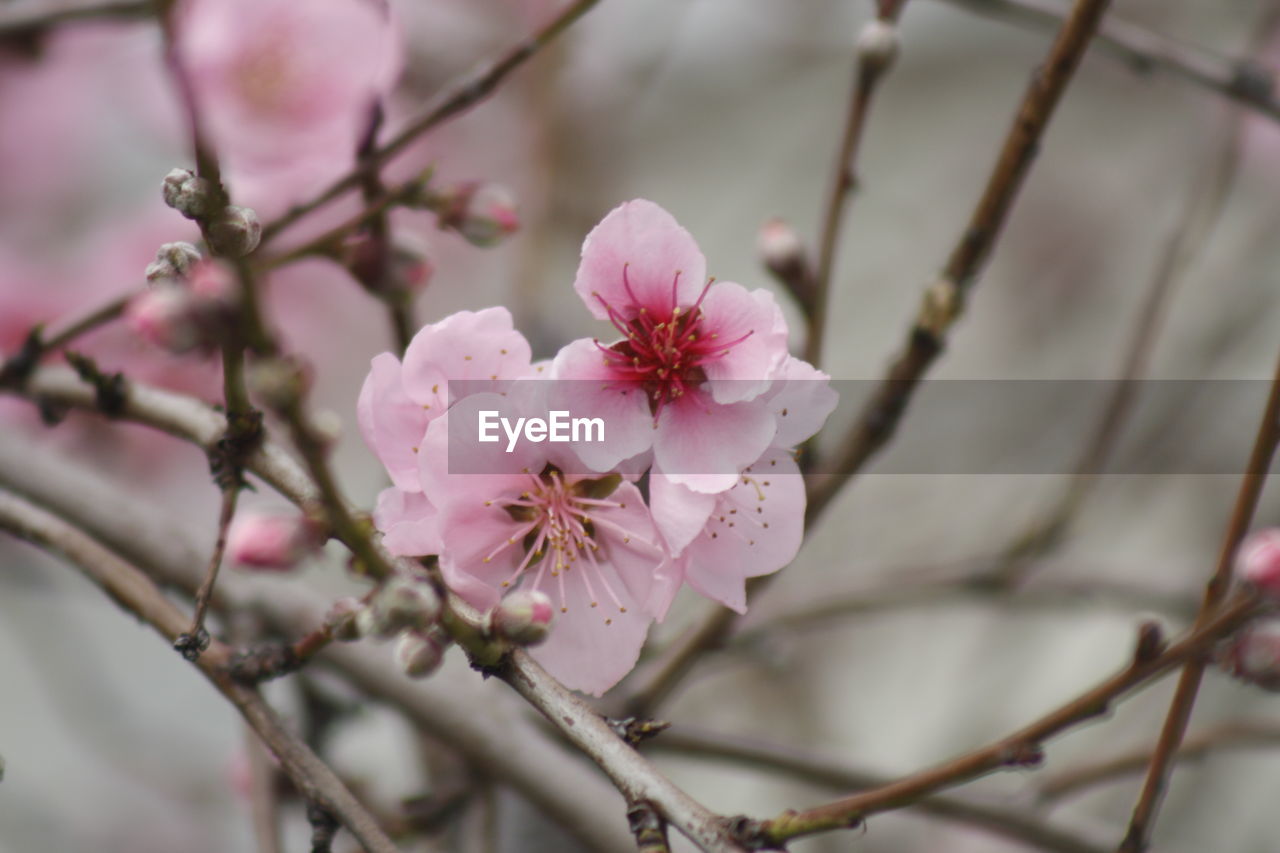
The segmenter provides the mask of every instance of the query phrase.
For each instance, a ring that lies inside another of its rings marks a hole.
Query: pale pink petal
[[[496,604],[505,589],[503,584],[513,579],[526,554],[522,545],[524,526],[514,520],[503,506],[518,497],[517,493],[504,498],[496,494],[490,499],[452,500],[442,509],[439,517],[442,545],[440,567],[447,585],[471,605],[483,610]]]
[[[487,393],[465,398],[428,426],[418,456],[418,476],[423,490],[437,506],[444,507],[456,501],[471,501],[508,493],[518,494],[527,483],[528,475],[540,473],[546,462],[545,446],[519,442],[510,454],[506,453],[507,441],[504,435],[494,442],[479,442],[479,413],[489,409],[500,410],[505,398],[497,394]]]
[[[357,404],[357,415],[359,427],[366,444],[384,465],[396,487],[407,491],[421,491],[418,475],[418,452],[429,420],[422,407],[408,398],[401,383],[401,364],[391,353],[382,353],[372,360],[371,369],[361,390]]]
[[[572,689],[599,696],[613,686],[634,667],[644,643],[650,621],[649,617],[628,595],[624,586],[614,579],[625,613],[614,605],[597,601],[597,607],[590,606],[593,599],[579,573],[570,572],[562,588],[545,580],[539,588],[551,596],[557,607],[556,618],[549,637],[544,643],[531,649],[529,654],[553,676]]]
[[[403,491],[394,487],[385,490],[379,494],[373,516],[375,524],[383,533],[383,545],[393,554],[401,556],[421,556],[440,553],[442,545],[439,533],[437,511],[430,501],[421,493]]]
[[[634,318],[642,307],[659,316],[668,316],[675,306],[691,306],[703,289],[706,273],[705,259],[693,238],[667,211],[650,201],[638,199],[623,204],[611,211],[588,235],[583,244],[581,262],[573,285],[593,316],[607,321],[610,314],[600,299],[608,303],[626,320]]]
[[[630,482],[622,482],[606,500],[620,505],[616,507],[603,506],[592,514],[596,540],[601,546],[600,558],[608,562],[622,580],[634,600],[643,603],[649,599],[655,576],[655,570],[665,558],[653,520],[638,488]]]
[[[756,459],[768,448],[776,430],[775,419],[767,406],[760,400],[724,405],[714,403],[708,394],[698,392],[689,394],[667,406],[660,416],[654,443],[655,468],[673,482],[700,492],[719,492],[732,487],[742,469]]]
[[[650,474],[650,505],[655,523],[664,540],[671,555],[676,556],[683,552],[690,542],[702,532],[717,502],[716,495],[695,491],[674,482],[666,475],[655,471]]]
[[[407,393],[416,401],[425,405],[439,404],[446,389],[440,386],[440,379],[463,382],[474,381],[478,387],[495,379],[516,379],[531,376],[531,352],[527,339],[513,328],[511,313],[504,307],[493,307],[478,312],[460,311],[423,328],[414,336],[405,353],[403,382]]]
[[[753,399],[767,390],[778,369],[788,356],[788,331],[781,310],[771,294],[765,290],[749,291],[733,282],[717,282],[708,290],[702,306],[705,315],[700,324],[703,340],[712,339],[725,345],[724,355],[702,363],[716,402],[727,403]]]
[[[555,381],[550,391],[552,408],[567,410],[575,417],[601,418],[604,422],[604,441],[572,444],[572,449],[587,469],[600,472],[611,471],[622,462],[645,452],[653,446],[655,429],[647,397],[639,387],[614,380],[594,342],[588,339],[579,339],[561,348],[553,363],[552,377]]]
[[[777,420],[777,432],[772,443],[778,447],[794,447],[818,432],[838,403],[838,394],[831,388],[828,375],[801,359],[790,357],[782,365],[774,382],[767,394],[769,405]]]
[[[654,577],[646,607],[647,612],[658,622],[663,622],[677,594],[682,586],[684,569],[669,557],[654,571]]]
[[[772,447],[762,458],[745,470],[737,485],[719,496],[716,507],[703,533],[690,544],[681,556],[685,579],[695,590],[739,612],[745,612],[744,578],[772,573],[790,563],[798,552],[803,536],[805,501],[804,481],[794,460],[786,451]]]

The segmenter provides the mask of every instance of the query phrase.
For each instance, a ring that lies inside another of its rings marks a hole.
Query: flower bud
[[[266,514],[250,513],[237,516],[228,531],[227,546],[228,557],[239,566],[250,569],[281,571],[292,569],[305,558],[318,550],[323,543],[322,530],[316,522],[298,514]]]
[[[873,72],[881,72],[891,67],[898,53],[899,40],[896,26],[892,23],[874,18],[864,26],[857,39],[857,53],[863,69]]]
[[[162,190],[165,203],[188,219],[197,220],[205,218],[212,214],[214,188],[206,179],[198,177],[190,170],[175,168],[166,175],[163,181]]]
[[[391,273],[393,282],[401,289],[410,293],[421,293],[427,286],[435,270],[434,265],[427,256],[424,248],[421,244],[409,237],[402,235],[393,238],[391,248]]]
[[[430,194],[424,204],[437,212],[441,227],[454,230],[475,246],[492,247],[517,230],[519,223],[514,199],[508,190],[496,184],[473,182],[465,182],[448,187],[437,193]]]
[[[1270,597],[1280,597],[1280,529],[1272,528],[1254,533],[1244,540],[1236,555],[1236,573],[1239,578]]]
[[[131,331],[149,343],[178,354],[187,352],[205,343],[204,335],[193,313],[193,297],[180,286],[166,285],[145,292],[132,299],[126,308],[125,315],[126,324]]]
[[[425,629],[436,623],[441,607],[437,594],[427,583],[403,578],[396,578],[387,582],[376,592],[367,608],[358,617],[362,635],[380,639],[389,639],[404,629]]]
[[[550,598],[539,590],[518,590],[507,595],[489,614],[489,628],[491,633],[519,645],[535,645],[545,640],[549,634],[554,615],[554,608]]]
[[[343,597],[336,600],[326,614],[323,623],[333,638],[340,641],[353,641],[359,639],[361,635],[357,621],[358,614],[362,611],[362,603],[352,597]]]
[[[202,257],[198,249],[192,244],[185,242],[164,243],[158,250],[154,261],[148,265],[145,272],[146,279],[150,284],[162,281],[179,281],[185,279]]]
[[[412,678],[424,678],[432,674],[440,667],[449,644],[448,637],[441,632],[432,630],[427,632],[407,631],[401,635],[396,648],[396,658],[399,665],[406,675]]]
[[[1280,692],[1280,620],[1272,618],[1247,625],[1220,647],[1217,654],[1217,662],[1222,669],[1234,677],[1272,692]]]
[[[257,247],[261,239],[262,227],[256,212],[250,208],[232,205],[224,208],[221,212],[207,227],[207,236],[214,253],[230,257],[241,257],[250,253]]]
[[[791,281],[802,275],[807,264],[807,256],[803,242],[793,228],[785,220],[774,218],[766,221],[761,227],[757,236],[757,248],[762,262],[774,275],[785,281]]]

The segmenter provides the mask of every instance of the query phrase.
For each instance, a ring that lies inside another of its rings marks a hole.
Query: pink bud
[[[802,241],[790,224],[778,217],[766,221],[761,227],[757,236],[757,250],[766,268],[785,279],[791,278],[794,273],[803,269],[806,262],[806,252]]]
[[[204,301],[230,304],[234,302],[236,297],[236,283],[231,270],[223,263],[213,260],[204,260],[191,266],[188,275],[187,287],[193,295]]]
[[[1249,536],[1241,545],[1238,551],[1236,561],[1236,571],[1239,578],[1271,596],[1280,596],[1280,529],[1272,528],[1257,532]]]
[[[463,182],[428,195],[426,205],[437,212],[441,228],[452,228],[471,243],[481,247],[491,247],[519,229],[519,222],[514,199],[508,190],[496,184]]]
[[[175,353],[188,352],[202,343],[202,335],[193,314],[192,296],[181,287],[172,285],[165,285],[144,292],[130,301],[125,313],[126,323],[133,333],[150,343]]]
[[[411,678],[424,678],[436,671],[441,665],[449,643],[449,638],[440,631],[408,631],[401,635],[396,648],[396,658],[402,670]]]
[[[492,633],[519,645],[534,645],[544,641],[549,634],[554,616],[554,608],[549,596],[537,590],[517,590],[504,598],[489,614],[489,626]]]
[[[1272,619],[1249,624],[1223,645],[1218,651],[1217,662],[1224,671],[1241,680],[1258,686],[1269,691],[1280,691],[1280,620]]]
[[[323,541],[318,524],[300,515],[292,514],[242,514],[235,519],[228,533],[227,552],[229,559],[244,568],[279,571],[291,569],[306,557],[318,550]]]

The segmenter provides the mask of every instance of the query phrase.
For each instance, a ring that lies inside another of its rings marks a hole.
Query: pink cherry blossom
[[[599,696],[634,666],[651,620],[645,606],[666,561],[652,519],[638,487],[619,475],[591,476],[565,474],[546,444],[524,444],[506,468],[490,467],[491,473],[449,473],[450,420],[456,418],[472,428],[477,410],[496,405],[497,394],[477,394],[462,400],[428,427],[420,468],[422,486],[439,513],[440,567],[448,586],[473,606],[484,611],[497,605],[508,591],[536,589],[552,600],[556,618],[547,640],[530,653],[566,686]]]
[[[1240,545],[1236,560],[1236,569],[1238,576],[1272,597],[1280,594],[1280,529],[1271,528],[1253,533]]]
[[[393,88],[401,66],[400,33],[385,4],[363,0],[313,0],[304,4],[290,0],[184,0],[179,19],[179,49],[214,144],[226,162],[236,195],[246,188],[251,197],[265,180],[274,191],[293,196],[310,184],[329,179],[352,165],[359,140],[370,119],[375,103]]]
[[[663,618],[682,582],[687,582],[697,592],[740,613],[746,612],[745,578],[774,573],[793,561],[802,541],[805,507],[804,480],[790,451],[771,447],[760,459],[745,468],[732,488],[717,494],[698,493],[663,475],[652,476],[650,497],[654,517],[672,557],[672,565],[663,572],[651,592],[649,607],[657,618]]]
[[[762,397],[787,356],[787,327],[777,304],[766,290],[749,291],[733,283],[705,280],[705,260],[692,237],[668,212],[650,201],[634,200],[614,209],[586,238],[574,287],[594,316],[612,323],[624,337],[611,344],[581,339],[563,348],[554,361],[553,379],[589,381],[568,384],[564,392],[568,409],[604,415],[610,424],[610,441],[584,449],[583,462],[596,470],[610,470],[621,461],[652,449],[655,468],[697,491],[716,492],[732,487],[740,470],[759,456],[772,442],[777,425]]]
[[[408,344],[403,365],[392,353],[382,353],[373,359],[356,408],[362,436],[389,473],[395,486],[406,491],[422,491],[417,479],[417,453],[429,421],[444,413],[448,403],[448,383],[517,379],[533,375],[529,342],[514,327],[509,310],[496,306],[478,312],[462,311],[423,327]]]

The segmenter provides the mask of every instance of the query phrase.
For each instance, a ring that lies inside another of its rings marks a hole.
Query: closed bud
[[[435,270],[422,245],[408,236],[401,235],[393,238],[391,249],[391,274],[394,284],[399,288],[410,293],[419,293],[426,288]]]
[[[205,219],[213,213],[214,197],[214,189],[211,183],[186,169],[174,168],[163,179],[162,190],[165,203],[188,219],[197,220]]]
[[[243,568],[272,571],[285,571],[293,568],[305,558],[318,551],[323,542],[322,527],[314,521],[298,514],[278,514],[250,513],[237,516],[228,532],[227,553],[230,560]]]
[[[423,204],[436,211],[441,227],[454,230],[472,244],[481,247],[493,247],[518,229],[519,222],[514,199],[508,190],[496,184],[473,182],[463,182],[424,196]]]
[[[545,640],[549,634],[554,616],[554,608],[550,598],[538,590],[518,590],[507,595],[489,614],[489,629],[493,635],[523,646],[535,645]]]
[[[216,254],[232,257],[242,257],[253,251],[259,244],[263,228],[256,213],[252,208],[231,205],[224,208],[219,215],[207,225],[207,236],[211,247]]]
[[[367,609],[370,613],[361,626],[362,634],[379,639],[389,639],[404,629],[426,629],[435,623],[439,616],[441,607],[437,594],[427,583],[403,578],[395,578],[387,582],[376,592]]]
[[[1280,597],[1280,529],[1272,528],[1254,533],[1242,542],[1236,557],[1236,573],[1239,578],[1270,597]]]
[[[865,70],[873,72],[880,72],[890,68],[897,56],[899,45],[899,40],[896,26],[892,23],[873,18],[864,26],[857,39],[857,52],[860,63]]]
[[[767,269],[783,280],[791,280],[802,274],[807,263],[806,250],[800,237],[788,223],[778,217],[765,221],[757,234],[757,247],[761,260]]]
[[[148,265],[145,272],[146,279],[150,284],[162,281],[180,281],[186,278],[202,256],[195,246],[186,242],[164,243],[158,250],[154,261]]]
[[[449,644],[448,637],[441,632],[433,630],[424,632],[418,631],[406,631],[400,636],[395,652],[397,661],[403,672],[411,678],[425,678],[438,670],[442,663]]]
[[[358,614],[362,611],[362,605],[358,600],[352,597],[343,597],[336,600],[325,615],[324,625],[334,639],[341,641],[353,641],[359,639],[361,635],[357,621]]]
[[[1268,619],[1247,625],[1220,647],[1217,654],[1217,662],[1222,669],[1234,677],[1272,692],[1280,692],[1280,620]]]

